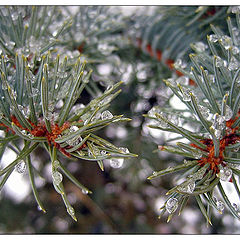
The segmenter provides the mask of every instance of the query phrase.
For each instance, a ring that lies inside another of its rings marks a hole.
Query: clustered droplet
[[[232,170],[228,167],[223,167],[217,175],[222,181],[229,181],[231,179],[232,175]]]

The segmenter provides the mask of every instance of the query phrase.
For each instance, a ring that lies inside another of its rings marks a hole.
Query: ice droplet
[[[16,166],[15,168],[17,172],[21,174],[25,172],[26,168],[26,166],[25,161],[21,160]]]
[[[223,202],[219,200],[217,200],[216,203],[218,211],[222,212],[223,211],[225,207]]]
[[[82,189],[82,193],[86,195],[90,192],[89,191],[85,189]]]
[[[226,121],[230,120],[232,118],[233,112],[231,108],[229,107],[231,106],[226,105],[226,109],[225,116],[224,117]]]
[[[52,174],[52,176],[54,184],[58,185],[62,182],[63,178],[62,174],[60,172],[56,171],[55,170]]]
[[[75,211],[73,207],[68,207],[67,210],[67,212],[70,214],[68,215],[75,216]]]
[[[195,184],[194,180],[190,179],[188,181],[180,185],[179,185],[177,189],[181,192],[183,192],[189,194],[193,193],[193,192],[195,188]]]
[[[217,35],[213,34],[209,36],[209,40],[210,42],[214,42],[214,43],[218,41],[218,39],[219,39]]]
[[[107,111],[102,112],[101,117],[102,120],[108,119],[112,119],[113,117],[112,113],[110,111],[106,110]]]
[[[203,117],[207,119],[209,116],[210,111],[207,107],[200,105],[198,105],[198,107]]]
[[[229,36],[225,35],[221,37],[220,41],[222,45],[223,45],[226,50],[228,50],[232,45],[232,40]]]
[[[60,166],[60,162],[56,160],[55,161],[54,160],[52,164],[55,169],[56,169]]]
[[[229,71],[237,70],[239,67],[239,63],[237,59],[233,56],[232,56],[229,63],[228,68]]]
[[[125,153],[129,153],[129,152],[128,148],[120,147],[119,146],[119,150],[120,150]]]
[[[230,168],[226,167],[223,168],[223,170],[222,168],[218,174],[218,177],[223,181],[229,181],[231,178],[232,174],[232,170]]]
[[[110,159],[110,166],[113,168],[121,168],[123,164],[124,160],[124,158],[114,158]]]
[[[174,67],[177,68],[182,68],[183,69],[187,67],[187,64],[182,61],[182,59],[177,59],[174,64]]]
[[[191,101],[191,98],[189,93],[191,92],[187,89],[183,89],[182,93],[183,101],[187,101],[185,102]]]
[[[232,205],[235,211],[238,211],[238,207],[236,203],[233,203]]]
[[[216,64],[215,62],[216,67],[221,67],[226,66],[226,61],[225,61],[221,58],[218,56],[216,58]]]
[[[170,214],[175,212],[177,210],[178,206],[178,200],[175,198],[170,198],[166,203],[166,209]]]
[[[207,45],[202,42],[196,42],[194,45],[194,46],[196,50],[196,51],[200,52],[204,52],[208,47]]]

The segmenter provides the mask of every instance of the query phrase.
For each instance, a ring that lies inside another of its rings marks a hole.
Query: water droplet
[[[232,205],[235,211],[238,211],[238,205],[235,203],[232,204]]]
[[[226,109],[225,116],[224,115],[225,121],[231,120],[230,119],[232,118],[233,112],[231,108],[229,107],[231,106],[226,105]]]
[[[178,83],[182,85],[188,85],[189,83],[189,77],[185,76],[182,76],[176,79],[176,83]]]
[[[213,34],[209,36],[209,40],[210,42],[214,42],[214,43],[218,41],[219,39],[217,35]]]
[[[229,71],[237,70],[239,67],[239,63],[237,59],[233,56],[232,56],[229,63],[228,68]]]
[[[120,147],[119,146],[119,150],[120,150],[125,153],[129,153],[129,152],[128,148]]]
[[[113,117],[112,113],[110,111],[106,110],[107,111],[102,112],[101,117],[102,120],[108,119],[112,119]]]
[[[227,51],[232,45],[232,40],[229,36],[225,35],[220,38],[220,42],[224,47]]]
[[[26,168],[26,164],[25,163],[22,159],[15,167],[16,171],[21,174],[25,172]]]
[[[113,168],[121,168],[124,162],[124,158],[113,158],[111,159],[110,160],[110,166]]]
[[[38,95],[39,93],[39,89],[36,88],[32,88],[32,92],[31,97],[34,97]]]
[[[67,210],[67,212],[70,214],[68,215],[75,216],[75,211],[73,207],[68,207]]]
[[[207,107],[200,105],[198,105],[199,110],[204,118],[207,119],[209,116],[210,111]]]
[[[157,172],[155,171],[153,171],[152,175],[155,176],[157,176]]]
[[[191,98],[189,92],[190,94],[190,90],[186,89],[183,88],[182,91],[182,95],[183,101],[187,101],[185,102],[191,101]]]
[[[220,139],[222,135],[222,131],[218,129],[216,129],[215,128],[214,133],[217,139]]]
[[[58,169],[59,165],[60,167],[60,162],[56,160],[55,161],[54,160],[52,164],[55,169]]]
[[[235,6],[233,7],[232,8],[232,13],[236,13],[234,14],[239,13],[240,13],[240,7],[239,6]]]
[[[56,171],[55,170],[52,174],[52,176],[54,184],[58,185],[62,182],[63,178],[62,174],[60,172]]]
[[[195,183],[193,179],[190,179],[187,181],[182,184],[181,184],[176,188],[181,192],[183,192],[189,194],[193,193],[193,192],[195,188]]]
[[[69,132],[75,132],[80,129],[76,126],[71,126],[69,130],[71,131]]]
[[[225,207],[223,202],[219,200],[218,201],[217,199],[216,204],[218,211],[222,212],[223,211]]]
[[[187,67],[187,64],[182,61],[182,59],[177,59],[174,64],[174,67],[177,68],[182,68],[183,69]]]
[[[197,52],[203,52],[209,47],[207,45],[202,42],[198,42],[194,44],[194,46]]]
[[[82,189],[82,193],[86,195],[90,192],[86,189]]]
[[[218,174],[218,177],[223,181],[229,181],[231,179],[232,175],[232,170],[230,168],[226,167],[223,168],[223,170],[222,168]]]
[[[226,61],[221,58],[218,56],[216,58],[216,64],[215,62],[216,67],[222,67],[227,65]]]
[[[105,150],[101,150],[103,151],[100,151],[101,156],[102,155],[106,155],[106,151]]]
[[[193,155],[195,159],[200,159],[202,157],[202,153],[197,151],[196,152],[192,152]]]
[[[238,47],[234,46],[233,45],[232,50],[233,55],[236,55],[240,52]]]
[[[170,198],[166,203],[166,209],[170,214],[175,212],[177,210],[178,206],[178,200],[175,198]]]

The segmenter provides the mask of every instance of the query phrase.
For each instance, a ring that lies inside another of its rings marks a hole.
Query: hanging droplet
[[[113,117],[112,113],[110,111],[106,110],[107,111],[102,112],[101,117],[102,120],[108,119],[112,119]]]
[[[113,158],[111,159],[110,160],[110,166],[113,168],[121,168],[124,162],[124,158]]]
[[[25,172],[26,168],[26,166],[25,161],[21,160],[15,167],[16,171],[21,174]]]
[[[202,153],[200,151],[198,152],[197,150],[196,152],[192,152],[193,155],[195,159],[200,159],[202,157]]]
[[[216,58],[216,64],[215,62],[216,67],[224,67],[222,66],[226,67],[227,63],[227,62],[218,56]]]
[[[226,167],[222,168],[224,169],[221,169],[217,176],[223,181],[229,181],[231,179],[232,175],[232,170],[230,168]]]
[[[69,130],[71,131],[69,132],[75,132],[80,129],[76,126],[71,126]]]
[[[106,156],[106,152],[107,151],[104,150],[100,151],[100,154],[104,156],[105,154]]]
[[[170,198],[166,203],[166,208],[167,212],[171,214],[172,213],[173,213],[177,210],[178,206],[178,200],[175,198]]]
[[[56,160],[55,161],[54,160],[52,164],[55,169],[58,169],[60,165],[60,162]]]
[[[234,46],[233,45],[232,50],[233,55],[236,55],[240,53],[238,52],[240,52],[238,47]]]
[[[228,50],[232,45],[232,40],[229,36],[225,35],[221,37],[220,40],[221,44],[223,45],[226,50]]]
[[[56,171],[55,170],[52,174],[52,176],[54,184],[58,185],[62,182],[63,178],[62,174],[60,172]]]
[[[214,132],[216,138],[219,139],[220,139],[222,135],[222,131],[218,129],[215,129]]]
[[[225,207],[223,202],[219,200],[218,201],[217,199],[216,204],[218,211],[222,212],[223,211]]]
[[[199,110],[204,118],[207,119],[209,116],[210,111],[207,107],[200,105],[198,105]]]
[[[236,203],[233,203],[232,205],[235,211],[238,211],[238,207]]]
[[[195,184],[194,180],[190,179],[188,181],[178,186],[177,189],[181,192],[189,194],[193,193],[193,192],[195,188]]]
[[[209,35],[209,40],[210,42],[214,42],[214,43],[218,41],[219,39],[219,37],[217,35],[213,34],[211,35]]]
[[[182,89],[182,95],[183,101],[187,101],[185,102],[191,101],[191,98],[189,93],[191,92],[187,89]]]
[[[34,97],[38,95],[39,94],[39,90],[36,88],[32,88],[32,93],[30,97]]]
[[[232,117],[233,113],[232,108],[231,110],[230,106],[226,105],[226,110],[224,118],[225,118],[225,121],[229,121]]]
[[[239,13],[240,13],[240,7],[239,6],[235,6],[233,7],[232,8],[232,13],[236,13],[234,14]]]
[[[197,52],[203,52],[209,47],[207,45],[202,42],[198,42],[194,44],[194,46]]]
[[[157,172],[155,171],[153,171],[152,175],[155,176],[157,176]]]
[[[215,83],[215,76],[213,74],[209,74],[208,77],[208,78],[210,82],[211,83]]]
[[[237,59],[233,56],[232,56],[229,63],[228,68],[229,71],[233,71],[238,69],[239,67],[239,63]]]
[[[75,211],[73,207],[68,207],[67,210],[68,214],[72,216],[75,216]]]
[[[119,146],[119,150],[120,150],[125,153],[129,153],[129,152],[128,148],[120,147]]]
[[[189,83],[189,77],[185,76],[182,76],[176,79],[176,83],[178,83],[182,85],[188,85]]]
[[[187,67],[187,64],[182,61],[182,59],[177,59],[174,64],[174,67],[177,68],[182,68],[183,69]]]
[[[82,193],[86,195],[90,192],[86,189],[82,189]]]

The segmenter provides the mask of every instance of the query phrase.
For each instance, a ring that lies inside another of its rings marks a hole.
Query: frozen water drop
[[[178,206],[178,200],[175,198],[170,198],[166,203],[166,209],[170,214],[175,212],[177,210]]]
[[[223,211],[225,207],[223,202],[219,200],[217,201],[216,202],[216,203],[218,211],[222,212]]]
[[[113,116],[111,112],[107,110],[103,112],[102,111],[101,118],[102,120],[111,119],[113,118]]]
[[[110,166],[113,168],[121,168],[124,162],[124,158],[113,158],[111,159],[110,160]]]
[[[219,178],[223,181],[229,181],[231,179],[232,175],[232,170],[230,168],[226,167],[223,168],[223,170],[222,168],[218,174]]]
[[[62,182],[63,178],[62,174],[60,172],[56,171],[55,170],[52,174],[52,176],[54,184],[58,185]]]
[[[16,166],[15,168],[17,172],[21,174],[25,172],[26,168],[26,166],[25,161],[21,160]]]
[[[214,42],[214,43],[218,41],[219,39],[217,35],[213,34],[209,36],[209,40],[210,42]]]
[[[86,195],[90,192],[86,189],[82,189],[82,193]]]

